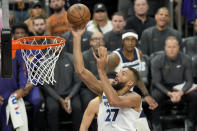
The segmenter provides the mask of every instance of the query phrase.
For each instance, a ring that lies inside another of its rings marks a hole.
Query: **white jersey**
[[[122,50],[121,48],[120,50],[120,48],[114,51],[113,52],[117,54],[119,56],[120,60],[120,61],[118,65],[115,69],[115,72],[119,72],[121,69],[125,68],[130,67],[134,68],[139,71],[141,67],[141,61],[139,51],[135,46],[134,51],[134,58],[133,60],[129,60],[123,55]]]
[[[99,106],[99,111],[97,119],[98,127],[98,131],[136,131],[135,122],[139,117],[140,115],[140,113],[131,108],[127,108],[113,107],[110,106],[108,101],[107,98],[103,92],[102,101]]]

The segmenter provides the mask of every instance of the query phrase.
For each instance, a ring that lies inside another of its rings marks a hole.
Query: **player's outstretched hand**
[[[77,37],[81,38],[81,37],[85,31],[85,28],[71,28],[72,33],[74,38],[79,38]]]
[[[98,50],[98,57],[93,51],[93,54],[94,56],[97,61],[97,65],[98,69],[105,70],[105,68],[108,62],[108,55],[107,48],[103,47],[99,47]]]

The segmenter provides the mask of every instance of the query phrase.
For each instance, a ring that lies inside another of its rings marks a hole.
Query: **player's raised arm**
[[[101,84],[92,73],[85,68],[84,63],[84,62],[81,50],[81,39],[83,32],[84,34],[85,29],[72,29],[73,39],[73,51],[74,63],[74,67],[76,72],[84,83],[85,83],[87,87],[95,93],[99,95],[102,95],[102,91]]]

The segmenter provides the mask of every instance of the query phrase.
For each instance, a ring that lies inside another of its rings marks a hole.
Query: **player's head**
[[[137,85],[138,81],[140,80],[140,76],[137,70],[133,68],[129,67],[125,68],[124,68],[118,73],[117,74],[115,78],[112,83],[112,87],[116,90],[120,90],[124,88],[127,88],[127,91],[134,86]]]
[[[165,52],[167,56],[171,59],[175,59],[176,58],[179,51],[179,43],[176,37],[172,36],[171,36],[167,37],[167,38],[165,42]]]
[[[105,45],[104,41],[104,37],[102,33],[100,32],[96,32],[92,34],[90,41],[90,45],[95,53],[96,53],[97,56],[98,54],[98,48]]]
[[[160,7],[155,15],[155,18],[157,27],[161,28],[165,28],[168,24],[169,20],[170,22],[170,17],[169,10],[165,7],[161,7],[161,9]]]
[[[133,48],[136,47],[138,40],[138,34],[133,30],[129,30],[125,31],[122,35],[122,41],[123,45],[122,46],[123,50],[125,50],[129,52],[131,52],[135,49]]]
[[[65,0],[50,0],[50,6],[55,12],[60,13],[58,12],[62,11],[63,8],[64,10]]]
[[[13,25],[11,29],[12,35],[14,40],[16,40],[20,38],[28,36],[30,32],[29,31],[27,25],[23,23],[20,23]]]
[[[37,35],[41,36],[45,34],[46,30],[46,21],[44,17],[40,16],[33,18],[32,24],[33,22],[33,28],[36,34]]]
[[[121,12],[115,12],[112,17],[112,21],[113,31],[118,33],[122,33],[124,26],[125,28],[126,22],[124,16],[125,15]]]

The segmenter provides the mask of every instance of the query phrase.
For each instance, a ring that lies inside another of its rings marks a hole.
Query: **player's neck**
[[[117,91],[118,95],[123,95],[127,93],[130,89],[126,86],[121,89],[122,90]]]
[[[134,50],[132,51],[128,51],[123,49],[123,55],[129,60],[133,60],[134,58]]]

